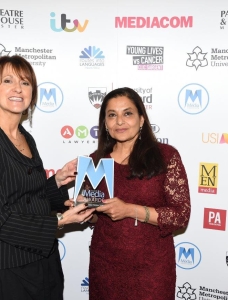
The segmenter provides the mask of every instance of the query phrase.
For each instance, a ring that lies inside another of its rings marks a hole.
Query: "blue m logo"
[[[194,248],[189,248],[187,252],[186,253],[186,249],[184,247],[180,247],[179,252],[179,256],[178,261],[180,260],[182,255],[187,259],[190,255],[194,264]]]
[[[44,88],[40,88],[40,105],[44,96],[48,101],[49,101],[52,96],[56,105],[56,90],[55,88],[51,88],[48,93],[47,90]]]
[[[104,177],[105,177],[109,194],[110,198],[113,198],[114,182],[114,177],[113,179],[114,173],[114,160],[110,158],[104,158],[99,161],[99,163],[95,169],[95,167],[92,158],[88,157],[79,156],[78,159],[77,171],[78,173],[76,177],[74,198],[76,199],[79,193],[84,180],[85,176],[87,176],[94,189],[95,189],[102,179]]]
[[[192,102],[196,102],[195,101],[198,97],[199,101],[201,107],[202,105],[202,91],[200,90],[196,90],[194,94],[193,94],[192,90],[190,90],[186,89],[185,100],[185,107],[187,103],[189,98],[190,98]]]

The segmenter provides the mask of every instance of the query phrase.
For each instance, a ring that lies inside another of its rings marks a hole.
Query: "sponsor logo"
[[[56,171],[53,169],[45,169],[47,180],[49,178],[55,174],[56,174],[58,170]]]
[[[128,55],[132,55],[132,59],[133,65],[134,65],[138,66],[138,70],[163,70],[164,54],[164,47],[156,46],[127,46],[126,50],[126,54]]]
[[[223,134],[217,133],[202,133],[202,141],[203,143],[220,144],[228,144],[228,133],[221,133]]]
[[[9,56],[9,55],[11,51],[7,51],[4,45],[0,44],[0,57],[5,56]]]
[[[106,94],[107,89],[105,88],[89,88],[88,95],[90,102],[96,109],[100,108],[104,98],[105,97],[107,93]]]
[[[64,243],[59,240],[58,241],[58,247],[60,255],[60,259],[63,260],[66,254],[66,249]]]
[[[189,283],[187,282],[182,285],[184,286],[177,286],[178,290],[176,295],[179,299],[190,300],[190,299],[193,300],[197,299],[197,297],[195,293],[195,290],[197,289],[193,289]]]
[[[160,131],[160,127],[158,125],[154,124],[150,124],[152,129],[153,133],[158,133]]]
[[[226,231],[225,230],[226,226],[226,210],[217,209],[209,208],[205,208],[204,211],[204,221],[203,228]]]
[[[203,53],[201,48],[199,47],[195,47],[192,52],[193,53],[188,53],[189,58],[187,59],[186,64],[189,67],[195,67],[196,71],[198,68],[199,67],[204,67],[208,65],[208,62],[206,58],[204,57],[208,54],[207,53]]]
[[[220,22],[220,29],[225,29],[227,24],[228,12],[228,10],[224,10],[220,12],[220,19],[221,17]]]
[[[80,60],[80,66],[84,66],[86,68],[91,69],[91,68],[95,69],[99,69],[99,68],[104,66],[105,65],[104,62],[105,56],[103,55],[103,51],[100,50],[100,48],[96,48],[95,46],[90,46],[87,48],[83,48],[85,49],[81,51],[81,55],[79,56]]]
[[[87,26],[89,21],[87,20],[84,21],[84,24],[80,23],[78,19],[74,19],[72,22],[71,19],[67,19],[66,14],[61,14],[60,19],[60,25],[61,25],[58,29],[56,26],[56,22],[55,18],[56,16],[55,12],[51,12],[50,15],[51,16],[50,23],[50,27],[53,31],[58,32],[63,32],[61,31],[69,32],[73,32],[77,30],[77,31],[82,32],[86,29]],[[70,28],[67,27],[67,24],[71,25],[70,26]]]
[[[218,164],[212,163],[200,163],[199,170],[198,192],[199,193],[217,194],[217,190],[218,174]]]
[[[203,112],[207,107],[209,103],[209,95],[206,89],[201,85],[193,83],[194,84],[189,84],[183,87],[179,93],[178,98],[178,102],[179,106],[185,113],[192,114],[198,114]]]
[[[81,292],[85,292],[88,293],[89,291],[89,278],[88,277],[84,277],[86,278],[82,280],[81,287]]]
[[[179,16],[181,17],[174,16],[170,18],[165,16],[160,18],[156,17],[128,17],[124,16],[126,17],[115,17],[115,28],[168,28],[184,28],[182,27],[188,28],[188,27],[192,28],[193,26],[193,16]]]
[[[228,267],[228,251],[226,251],[226,264]]]
[[[228,296],[228,291],[223,290],[219,290],[216,288],[210,288],[202,286],[199,286],[199,300],[219,299],[222,300],[228,300],[227,294]],[[208,298],[203,298],[206,297]]]
[[[211,48],[211,66],[214,67],[227,67],[228,65],[228,49]],[[224,55],[225,54],[227,55]]]
[[[94,126],[90,128],[90,129],[83,125],[80,125],[75,128],[75,130],[72,126],[68,125],[66,125],[61,128],[60,133],[63,138],[63,143],[66,144],[79,144],[77,143],[83,144],[96,143],[98,138],[98,126]]]
[[[54,112],[60,108],[64,100],[63,93],[59,86],[53,83],[49,82],[45,82],[38,85],[38,99],[36,105],[37,108],[41,111],[46,113],[50,113]]]
[[[28,47],[30,48],[15,47],[15,54],[20,56],[24,58],[29,61],[30,64],[34,66],[40,66],[45,67],[46,63],[53,60],[56,60],[56,56],[54,55],[53,54],[54,49],[44,48],[40,48]]]
[[[150,88],[142,88],[141,87],[133,89],[139,94],[142,99],[143,102],[146,110],[151,110],[152,108],[152,87]]]
[[[19,10],[11,10],[0,9],[0,28],[17,29],[24,29],[24,12]]]
[[[198,247],[195,245],[191,243],[187,242],[181,242],[183,243],[179,243],[175,248],[176,254],[176,265],[181,268],[184,269],[191,269],[195,268],[200,264],[201,260],[201,253]]]

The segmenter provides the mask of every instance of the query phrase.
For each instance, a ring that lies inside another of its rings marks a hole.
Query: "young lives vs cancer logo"
[[[226,227],[226,210],[211,208],[204,208],[204,217],[203,228],[217,230],[225,231]]]
[[[217,194],[218,174],[218,164],[214,163],[200,163],[199,170],[198,189],[198,193]]]
[[[126,50],[126,54],[128,55],[132,55],[132,59],[133,65],[134,65],[138,66],[138,70],[163,70],[164,58],[164,47],[156,46],[127,46]]]
[[[88,95],[90,103],[97,109],[100,108],[104,98],[106,96],[107,92],[107,88],[103,87],[89,87],[88,90]]]
[[[71,19],[67,19],[66,14],[61,14],[60,21],[60,25],[62,25],[58,28],[57,28],[55,19],[56,15],[55,12],[51,12],[50,15],[51,16],[50,23],[50,27],[53,31],[58,32],[63,32],[61,31],[68,32],[73,32],[77,30],[79,32],[84,32],[87,26],[89,21],[87,20],[84,21],[84,24],[80,23],[78,19],[74,19],[72,22]],[[68,28],[67,25],[69,23],[71,28]]]
[[[95,46],[90,46],[87,48],[83,48],[85,49],[81,51],[81,55],[79,56],[80,60],[80,66],[83,66],[88,69],[99,69],[99,68],[104,66],[105,64],[105,60],[104,62],[105,56],[103,55],[103,51]]]

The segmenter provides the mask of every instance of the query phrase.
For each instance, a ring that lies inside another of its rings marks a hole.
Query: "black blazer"
[[[47,180],[42,161],[37,150],[35,142],[32,136],[19,124],[19,129],[26,139],[32,153],[32,159],[25,156],[19,151],[15,147],[5,134],[0,127],[0,269],[15,267],[27,264],[49,256],[53,247],[57,226],[57,218],[50,215],[51,210],[64,209],[63,201],[69,199],[66,187],[58,189],[55,180],[54,176]]]

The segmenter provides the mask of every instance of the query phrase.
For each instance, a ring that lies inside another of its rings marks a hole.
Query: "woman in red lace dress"
[[[119,88],[107,94],[102,103],[99,119],[99,138],[97,151],[91,155],[96,165],[100,159],[105,157],[114,159],[114,198],[110,199],[104,178],[97,188],[105,193],[104,205],[96,209],[96,213],[90,222],[95,224],[91,245],[91,251],[89,275],[90,281],[90,300],[174,300],[176,276],[175,263],[175,253],[172,233],[177,229],[187,227],[190,215],[190,200],[187,176],[178,151],[171,146],[158,143],[151,129],[150,123],[140,96],[133,90],[129,88]]]

